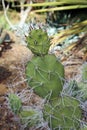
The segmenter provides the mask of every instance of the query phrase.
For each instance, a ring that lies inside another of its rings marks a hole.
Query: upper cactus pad
[[[50,41],[48,37],[47,32],[46,32],[41,29],[35,29],[31,31],[29,35],[26,39],[27,39],[28,46],[31,51],[35,54],[41,56],[47,54],[50,46]]]

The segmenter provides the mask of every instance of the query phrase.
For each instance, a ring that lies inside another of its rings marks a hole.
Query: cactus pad
[[[19,97],[15,94],[9,94],[8,98],[9,100],[10,106],[12,110],[15,114],[18,114],[20,111],[22,107],[22,103]]]
[[[46,32],[41,29],[33,29],[30,33],[28,37],[27,36],[26,40],[28,44],[29,49],[35,54],[37,55],[41,55],[39,56],[47,54],[50,46],[50,41],[48,37],[47,32]]]
[[[35,92],[35,93],[44,98],[49,94],[51,94],[51,98],[53,98],[57,97],[60,93],[62,89],[63,84],[64,72],[64,68],[63,66],[57,59],[54,55],[46,55],[42,57],[36,56],[38,57],[33,57],[31,61],[28,64],[26,69],[26,73],[28,80],[29,85],[30,85]]]
[[[30,110],[22,110],[19,114],[21,121],[22,124],[26,124],[26,128],[28,125],[29,127],[32,126],[36,125],[38,123],[40,119],[40,115],[38,114],[41,114],[37,111],[33,109],[28,109]]]
[[[81,118],[81,110],[79,106],[79,102],[76,100],[70,97],[64,96],[66,97],[61,97],[57,99],[56,98],[53,102],[45,104],[44,109],[43,111],[45,120],[48,121],[49,127],[53,130],[60,130],[58,129],[65,130],[79,130],[79,127],[80,125],[78,120],[82,119]]]

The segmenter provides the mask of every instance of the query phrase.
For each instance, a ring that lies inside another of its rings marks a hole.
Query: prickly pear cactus
[[[41,55],[39,56],[47,54],[50,46],[50,41],[48,37],[47,32],[46,32],[41,29],[33,29],[30,33],[28,37],[27,36],[26,40],[28,44],[29,49],[35,54],[37,55]]]
[[[26,128],[28,125],[29,127],[34,126],[37,124],[38,124],[38,121],[39,123],[41,119],[40,118],[41,114],[40,116],[41,113],[33,109],[28,109],[30,110],[22,110],[19,114],[21,121],[22,124],[26,124]]]
[[[46,55],[42,57],[37,56],[32,58],[32,59],[28,64],[26,68],[26,73],[29,85],[35,92],[35,93],[43,98],[44,98],[48,95],[50,94],[50,97],[51,99],[57,97],[60,93],[62,89],[64,76],[64,68],[63,66],[57,59],[54,55]]]
[[[18,114],[20,111],[22,107],[22,103],[19,97],[15,94],[9,94],[8,98],[9,100],[10,106],[12,110],[15,114]]]
[[[57,99],[53,100],[54,101],[50,103],[46,103],[44,107],[43,114],[44,114],[44,118],[47,122],[48,121],[49,126],[51,129],[52,130],[60,130],[58,129],[65,130],[79,130],[80,126],[79,121],[81,118],[81,110],[79,106],[79,102],[73,98],[65,96],[66,97],[61,97]]]

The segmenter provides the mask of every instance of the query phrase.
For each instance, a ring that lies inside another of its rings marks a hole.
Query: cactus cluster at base
[[[31,127],[37,125],[39,122],[40,124],[41,118],[41,114],[40,116],[41,113],[33,109],[27,109],[29,110],[24,109],[26,110],[22,110],[19,114],[21,121],[22,124],[26,124],[26,127]]]
[[[33,57],[31,61],[27,64],[26,73],[29,85],[30,85],[36,94],[43,98],[45,98],[49,94],[51,99],[56,97],[59,96],[59,95],[62,90],[63,85],[64,73],[64,68],[63,66],[57,59],[54,55],[44,55],[46,56],[42,57],[37,56]]]
[[[80,126],[79,121],[81,118],[81,110],[79,106],[79,102],[75,99],[70,97],[64,96],[65,97],[60,97],[54,100],[49,103],[47,102],[44,106],[43,112],[45,120],[48,121],[49,126],[51,129],[52,130],[61,130],[59,129],[64,130],[79,130]]]
[[[9,93],[8,100],[9,98],[9,103],[12,110],[15,114],[18,114],[20,111],[22,107],[22,103],[19,97],[15,94],[11,93],[10,95]]]

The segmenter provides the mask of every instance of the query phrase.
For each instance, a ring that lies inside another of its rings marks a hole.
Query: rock
[[[5,52],[4,51],[1,58],[0,56],[0,65],[4,65],[7,66],[5,65],[19,64],[23,63],[24,64],[31,59],[33,55],[31,51],[25,46],[20,44],[12,44],[11,47],[13,47]]]
[[[25,80],[26,82],[25,73],[25,66],[28,61],[31,60],[31,59],[33,55],[31,51],[25,46],[17,43],[13,43],[12,45],[11,43],[11,49],[6,50],[6,52],[3,52],[1,57],[0,58],[0,66],[4,68],[3,71],[4,72],[6,73],[2,73],[2,77],[0,74],[0,79],[1,79],[0,81],[1,83],[6,85],[9,89],[10,86],[11,88],[13,87],[14,89],[15,85],[17,90],[17,87],[21,89],[21,88],[26,87],[26,83]],[[5,72],[9,71],[8,72],[8,73]],[[3,77],[4,74],[4,79]],[[19,91],[18,89],[17,91]],[[9,74],[11,75],[8,75]]]
[[[6,85],[2,84],[0,84],[0,96],[5,95],[6,94],[8,89],[7,89]]]
[[[0,82],[1,82],[7,78],[11,75],[11,72],[4,67],[2,66],[0,66]]]

